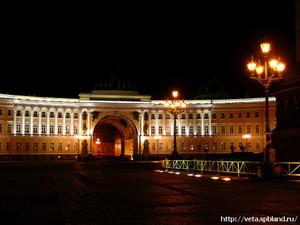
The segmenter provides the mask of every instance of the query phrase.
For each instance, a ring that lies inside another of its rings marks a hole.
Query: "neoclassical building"
[[[142,157],[156,156],[165,157],[172,154],[173,148],[173,116],[164,110],[164,100],[152,100],[150,95],[142,95],[134,91],[104,90],[95,90],[90,93],[81,93],[77,99],[38,97],[0,94],[0,160],[67,160],[82,157],[108,158],[114,156],[126,156],[136,160]],[[206,154],[225,154],[231,152],[230,146],[236,146],[235,152],[240,152],[239,146],[246,144],[246,140],[241,137],[245,134],[251,134],[251,139],[247,140],[246,152],[261,153],[265,145],[265,98],[244,98],[242,99],[220,99],[186,100],[187,106],[186,111],[179,115],[176,126],[177,132],[177,146],[179,154],[183,156],[200,157]],[[276,105],[275,98],[270,98],[270,106],[271,130],[276,127]]]

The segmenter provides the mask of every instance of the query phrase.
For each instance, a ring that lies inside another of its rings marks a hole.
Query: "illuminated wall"
[[[136,92],[128,94],[118,90],[118,94],[98,92],[96,93],[85,94],[83,99],[45,98],[40,97],[20,96],[0,94],[0,160],[45,160],[76,159],[78,155],[86,156],[98,154],[95,146],[94,129],[98,123],[107,120],[117,128],[122,135],[118,136],[112,144],[109,154],[119,156],[120,152],[136,159],[144,153],[145,140],[149,141],[149,152],[153,155],[169,155],[173,150],[173,117],[164,110],[163,101],[151,101],[149,96],[141,96]],[[178,139],[178,150],[180,154],[205,154],[204,147],[208,148],[208,154],[230,153],[230,145],[237,146],[236,151],[240,151],[237,147],[241,144],[245,145],[245,140],[241,137],[245,134],[251,134],[248,151],[256,153],[262,152],[265,145],[265,102],[264,98],[247,98],[243,99],[209,100],[187,100],[187,110],[179,116],[177,121]],[[271,129],[275,128],[276,118],[275,111],[276,103],[274,98],[270,98],[270,113]],[[160,139],[155,139],[154,136],[160,136]]]

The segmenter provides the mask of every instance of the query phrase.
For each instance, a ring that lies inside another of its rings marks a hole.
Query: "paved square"
[[[221,222],[221,217],[258,216],[300,216],[300,181],[274,180],[261,181],[251,178],[233,179],[229,182],[221,180],[212,180],[208,174],[200,178],[188,177],[184,171],[179,175],[155,172],[161,165],[149,162],[107,162],[85,163],[65,163],[26,162],[22,163],[0,163],[0,211],[1,225],[12,224],[37,224],[41,225],[48,224],[82,224],[86,225],[99,224],[204,224],[231,224],[227,222]]]

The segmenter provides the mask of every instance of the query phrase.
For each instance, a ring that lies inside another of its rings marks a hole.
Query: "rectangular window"
[[[242,126],[240,124],[238,127],[238,133],[241,134],[242,134]]]
[[[8,110],[8,116],[12,116],[12,110]]]
[[[152,143],[152,150],[155,150],[156,146],[156,144],[154,143]]]
[[[256,134],[259,134],[260,132],[259,126],[260,127],[259,125],[255,125],[255,128]]]
[[[12,129],[12,125],[11,124],[7,124],[7,133],[10,134]]]
[[[46,151],[46,143],[44,141],[42,144],[42,150],[45,151]]]
[[[221,119],[225,119],[225,113],[221,113]]]
[[[155,126],[151,126],[151,133],[152,135],[155,134]]]
[[[225,150],[226,149],[225,142],[222,142],[222,150]]]
[[[248,113],[247,111],[246,118],[250,118],[251,115],[249,111]]]
[[[186,116],[183,112],[181,115],[181,119],[186,119]]]
[[[182,150],[185,150],[186,148],[186,143],[182,143]]]
[[[255,112],[255,117],[258,118],[259,116],[259,112]]]
[[[215,125],[213,125],[213,134],[217,134],[217,126]]]
[[[17,144],[17,151],[20,151],[21,149],[21,143],[19,141]]]
[[[217,114],[215,113],[213,113],[212,116],[213,119],[217,119]]]
[[[25,151],[29,151],[29,143],[27,141],[25,144]]]
[[[37,151],[38,149],[38,143],[34,143],[34,151]]]
[[[38,113],[39,112],[35,111],[34,110],[33,117],[38,117]]]
[[[233,113],[230,113],[229,116],[229,118],[233,118]]]
[[[224,134],[225,134],[225,126],[221,126],[221,133]]]
[[[163,129],[162,126],[159,126],[159,134],[162,134],[163,133]]]
[[[61,151],[62,149],[62,143],[58,143],[58,150]]]
[[[192,135],[193,135],[193,125],[190,125],[189,128],[189,134]]]
[[[159,115],[158,119],[162,119],[162,114],[159,114]]]
[[[248,134],[251,133],[250,125],[247,125],[247,132]]]
[[[259,150],[260,148],[260,142],[256,142],[256,149]]]
[[[213,144],[213,150],[217,150],[217,143],[215,141]]]
[[[208,125],[205,125],[205,134],[208,134],[209,133],[209,129]]]
[[[66,145],[66,151],[69,151],[70,149],[70,142],[67,142]]]
[[[234,128],[232,124],[230,127],[230,134],[233,134],[234,132]]]
[[[194,150],[194,145],[191,141],[190,146],[190,150]]]
[[[201,119],[201,114],[197,114],[197,119]]]
[[[201,134],[201,126],[199,125],[197,125],[197,134]]]
[[[242,113],[240,111],[238,114],[238,118],[242,118]]]
[[[25,132],[28,133],[29,133],[30,128],[29,125],[30,124],[25,124]]]
[[[54,143],[50,143],[50,151],[54,151]]]
[[[163,143],[159,143],[159,150],[162,151],[163,149]]]
[[[189,119],[193,119],[193,114],[189,114]]]
[[[186,131],[185,126],[182,126],[182,130],[181,128],[182,132],[182,134],[186,134]]]
[[[197,150],[200,151],[201,151],[201,143],[197,143]]]

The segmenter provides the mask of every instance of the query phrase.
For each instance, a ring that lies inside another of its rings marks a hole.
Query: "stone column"
[[[158,123],[159,125],[158,120],[159,111],[157,109],[155,112],[155,129],[156,127],[155,132],[157,137],[159,134],[159,127]]]
[[[197,135],[197,121],[196,123],[197,114],[196,110],[194,110],[193,117],[193,134],[196,135]]]
[[[54,129],[54,135],[57,136],[58,134],[58,109],[56,109],[54,113],[55,113],[55,129],[54,127],[55,131]]]
[[[30,135],[33,135],[33,118],[34,108],[31,108],[30,115]]]
[[[205,111],[201,110],[201,135],[204,136],[205,135],[204,128],[205,128],[204,125],[204,112]]]
[[[46,130],[46,134],[49,135],[50,131],[50,109],[47,109],[47,115]]]
[[[25,107],[22,107],[22,135],[25,135]]]
[[[209,116],[209,135],[212,136],[212,120],[211,115],[212,117],[212,112],[210,109],[208,114]]]
[[[63,110],[63,114],[62,112],[63,120],[63,126],[62,135],[65,136],[66,134],[66,125],[65,121],[66,117],[65,119],[66,115],[64,114],[66,114],[66,110],[64,108]]]
[[[17,109],[18,108],[14,107],[14,122],[13,129],[13,133],[15,136],[17,132],[16,131],[17,120],[16,117],[17,113]]]
[[[74,120],[73,122],[74,118],[74,114],[73,116],[74,111],[72,108],[70,114],[71,112],[71,120],[70,131],[70,135],[73,136],[74,134]]]
[[[41,121],[42,108],[39,108],[38,114],[39,112],[39,117],[38,122],[39,120],[38,127],[38,133],[40,136],[42,132],[41,131],[41,125],[42,121],[41,123],[42,119]]]
[[[144,132],[143,128],[144,124],[144,110],[141,110],[141,120],[140,124],[141,122],[140,127],[140,133],[141,131],[140,136],[144,136]]]

